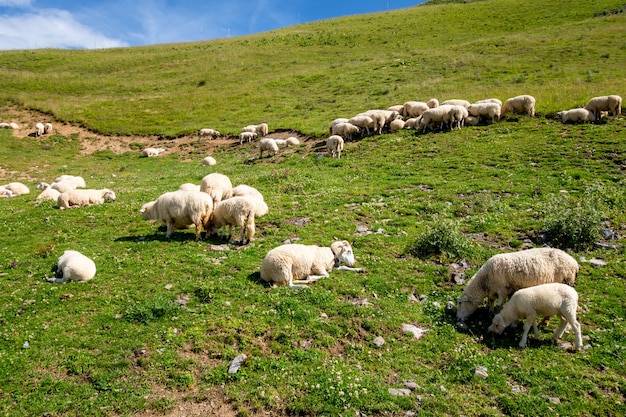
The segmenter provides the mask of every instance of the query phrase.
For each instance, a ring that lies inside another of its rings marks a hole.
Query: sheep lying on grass
[[[76,189],[77,188],[82,188],[86,187],[86,183],[83,177],[79,176],[68,175],[64,174],[56,178],[50,186],[54,189],[61,193]]]
[[[13,197],[21,195],[29,194],[30,192],[29,188],[24,184],[19,182],[11,182],[11,183],[4,185],[3,188],[11,192],[11,197]]]
[[[572,109],[563,111],[557,113],[556,119],[561,121],[563,123],[592,122],[595,120],[594,116],[592,112],[584,108],[576,108]]]
[[[203,165],[207,165],[212,166],[217,164],[217,162],[214,157],[208,156],[204,158],[202,162]]]
[[[61,193],[57,199],[57,205],[60,210],[79,207],[101,204],[108,200],[116,201],[116,195],[112,190],[106,189],[77,189]]]
[[[488,330],[500,334],[510,324],[520,319],[525,319],[523,335],[519,347],[526,347],[528,334],[532,325],[535,337],[539,340],[539,332],[537,326],[537,315],[548,317],[558,315],[561,322],[553,337],[555,343],[562,335],[568,323],[575,331],[575,349],[579,350],[582,346],[581,326],[576,319],[576,313],[578,305],[578,293],[571,287],[565,284],[557,283],[549,283],[518,290],[512,295],[509,301],[505,304],[500,313],[495,316]]]
[[[250,242],[254,236],[255,232],[255,216],[259,213],[265,214],[269,211],[267,205],[262,199],[246,196],[237,196],[222,201],[215,206],[212,219],[212,234],[216,234],[227,226],[229,230],[227,238],[230,242],[232,235],[232,230],[233,226],[237,226],[241,228],[242,232],[240,243],[244,245]]]
[[[9,198],[13,197],[13,195],[12,191],[7,189],[3,186],[0,186],[0,198]]]
[[[57,201],[60,194],[62,194],[58,190],[51,188],[50,184],[43,182],[36,186],[37,189],[41,190],[41,193],[37,196],[36,201],[38,203],[46,200]]]
[[[66,250],[60,258],[59,258],[55,267],[55,278],[47,278],[46,281],[51,282],[62,283],[70,281],[75,281],[82,282],[90,280],[96,275],[96,265],[92,260],[78,251],[70,250]]]
[[[506,298],[516,290],[541,284],[556,282],[574,285],[579,268],[578,264],[575,259],[562,250],[550,248],[536,248],[522,251],[495,255],[488,260],[469,281],[458,301],[457,314],[457,319],[464,320],[472,314],[482,303],[484,299],[488,299],[489,312],[493,312],[493,301],[497,299],[497,307],[502,306]]]
[[[210,231],[210,223],[213,210],[213,200],[208,194],[196,191],[188,191],[179,190],[166,193],[160,196],[154,201],[146,203],[142,206],[140,210],[143,220],[151,220],[166,224],[167,230],[166,237],[170,238],[175,229],[180,229],[187,228],[193,225],[196,231],[196,240],[200,240],[203,227],[207,235]]]
[[[355,261],[351,245],[346,240],[333,242],[330,247],[321,247],[313,245],[293,244],[282,245],[269,251],[262,262],[260,274],[262,279],[274,286],[287,285],[291,288],[298,289],[305,288],[307,283],[311,283],[325,277],[329,277],[328,272],[334,270],[344,270],[362,272],[363,268],[353,268]]]

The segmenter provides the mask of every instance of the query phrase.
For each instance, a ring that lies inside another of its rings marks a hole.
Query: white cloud
[[[56,48],[77,49],[107,48],[128,46],[125,42],[107,37],[76,21],[72,15],[67,11],[52,9],[47,9],[19,15],[8,15],[0,16],[0,50],[17,49]]]
[[[27,7],[31,5],[31,0],[0,0],[0,7]]]

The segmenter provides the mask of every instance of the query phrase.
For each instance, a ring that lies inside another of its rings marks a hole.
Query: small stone
[[[365,226],[358,226],[357,229],[357,233],[363,233],[368,232],[369,229]]]
[[[559,398],[555,397],[548,397],[549,402],[556,405],[561,404],[561,400]]]
[[[385,343],[385,341],[383,337],[379,336],[380,337],[376,337],[373,342],[377,347],[380,347],[384,345]]]
[[[236,373],[241,366],[246,360],[248,355],[242,354],[237,355],[230,364],[228,370],[228,374],[232,374]]]
[[[487,370],[486,368],[482,366],[478,366],[472,370],[474,376],[482,379],[486,379],[488,376]]]
[[[418,389],[419,387],[417,383],[413,381],[405,381],[404,384],[404,386],[412,391],[414,391]]]
[[[28,349],[30,346],[29,342],[27,341],[25,341],[22,346],[23,349]]]
[[[173,286],[173,284],[168,284],[163,287],[167,290],[170,290]]]
[[[226,251],[230,249],[228,245],[227,244],[224,244],[220,245],[211,245],[210,248],[211,251]]]
[[[388,391],[392,396],[409,396],[411,392],[409,389],[399,388],[389,388]]]
[[[591,266],[596,267],[605,266],[607,265],[605,261],[604,261],[600,259],[594,258],[589,261],[589,264],[590,262]]]

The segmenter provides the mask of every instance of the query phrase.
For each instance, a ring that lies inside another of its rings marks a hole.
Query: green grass
[[[254,144],[217,149],[217,167],[202,167],[199,159],[184,163],[175,153],[159,158],[139,158],[137,151],[117,155],[107,150],[80,156],[80,138],[61,136],[19,139],[0,129],[0,185],[17,179],[32,187],[30,195],[0,201],[0,279],[4,288],[0,301],[0,414],[14,416],[132,416],[149,411],[162,415],[196,403],[222,402],[239,415],[355,415],[405,415],[408,410],[424,415],[517,415],[624,416],[626,331],[624,240],[611,241],[617,250],[582,244],[569,251],[577,258],[602,258],[608,265],[596,268],[582,262],[577,282],[585,350],[575,353],[550,345],[555,319],[524,349],[517,348],[522,326],[496,337],[486,332],[489,315],[480,309],[461,330],[445,303],[456,301],[463,288],[451,282],[450,263],[466,258],[469,278],[491,254],[515,250],[528,240],[541,247],[549,221],[584,208],[601,221],[583,224],[590,233],[606,226],[625,236],[624,118],[588,125],[563,125],[545,116],[579,104],[594,94],[624,92],[624,22],[623,13],[595,16],[622,6],[617,2],[573,2],[565,9],[557,2],[490,0],[458,4],[430,4],[402,11],[319,22],[253,36],[200,43],[95,51],[0,51],[1,97],[11,103],[52,113],[55,119],[74,122],[104,133],[180,135],[206,125],[234,134],[247,122],[268,121],[271,129],[293,128],[322,137],[331,118],[412,99],[501,97],[529,91],[538,98],[539,118],[512,117],[495,124],[439,134],[418,134],[406,131],[348,142],[341,161],[319,156],[303,147],[271,158],[256,159]],[[257,236],[251,247],[211,250],[218,240],[195,242],[193,230],[177,231],[169,241],[162,229],[141,220],[139,207],[162,193],[216,171],[261,190],[271,211],[257,221]],[[351,240],[362,274],[338,271],[304,290],[271,289],[260,283],[259,266],[268,250],[296,237],[306,244],[328,245],[335,237]],[[51,202],[35,206],[36,184],[64,173],[82,175],[91,188],[113,188],[119,200],[101,205],[59,212]],[[44,282],[61,253],[68,248],[80,251],[95,260],[99,272],[90,283],[58,285]],[[419,386],[409,397],[393,397],[387,392],[411,379]],[[404,322],[429,329],[419,342],[400,330]],[[241,352],[249,357],[237,374],[227,374],[228,363]],[[421,254],[410,249],[425,241],[442,252]],[[477,365],[487,368],[487,380],[471,376]],[[590,217],[572,216],[567,226]],[[428,297],[422,302],[409,301],[412,295]],[[379,335],[386,340],[380,348],[373,343]],[[357,233],[360,225],[375,233]],[[10,113],[2,106],[0,120]]]

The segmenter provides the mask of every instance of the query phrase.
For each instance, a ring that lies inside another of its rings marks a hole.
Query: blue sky
[[[240,36],[328,18],[406,8],[423,2],[423,0],[310,0],[182,0],[178,1],[158,0],[0,0],[0,50],[17,49],[59,48],[85,49],[122,47],[204,40]]]

